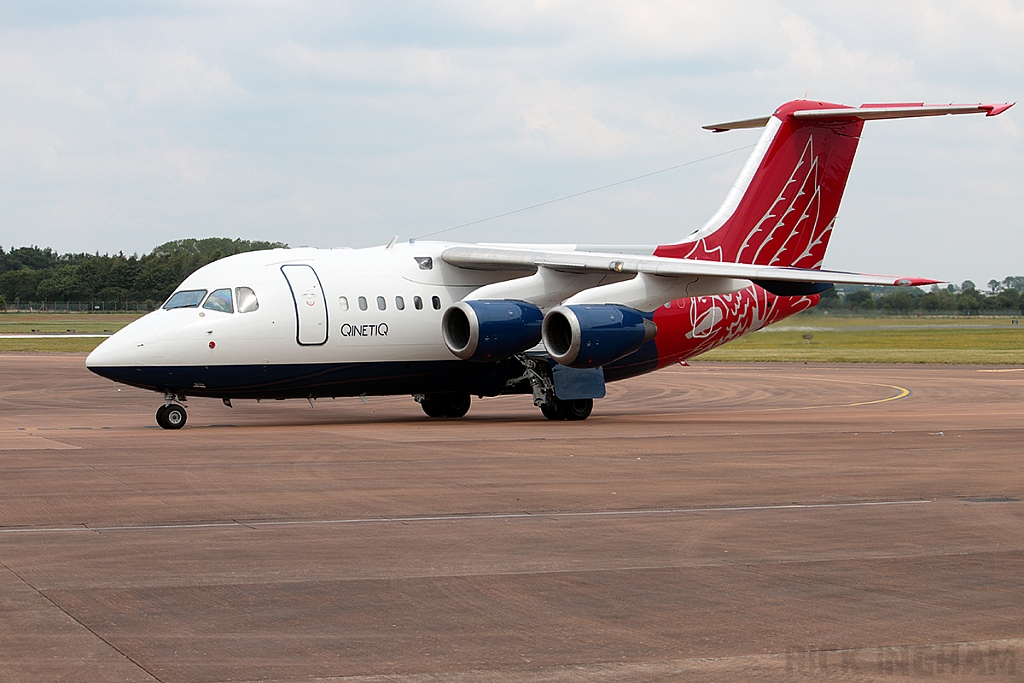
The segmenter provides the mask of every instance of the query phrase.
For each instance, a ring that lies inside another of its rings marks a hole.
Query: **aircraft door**
[[[311,346],[325,344],[328,337],[328,321],[326,299],[319,278],[311,266],[303,264],[283,265],[281,270],[290,287],[295,307],[297,329],[296,338],[299,345]]]

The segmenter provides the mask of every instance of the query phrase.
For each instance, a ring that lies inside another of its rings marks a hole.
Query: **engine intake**
[[[600,367],[634,352],[657,335],[657,326],[637,310],[625,306],[609,305],[570,305],[553,308],[543,319],[542,338],[547,352],[557,363],[577,368]]]
[[[540,341],[543,315],[538,307],[527,302],[508,300],[473,300],[457,302],[447,309],[442,319],[442,331],[445,344],[453,354],[464,360],[484,362],[501,360],[533,347]]]

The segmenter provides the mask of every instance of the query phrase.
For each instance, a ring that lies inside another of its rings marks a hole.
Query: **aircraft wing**
[[[865,274],[835,271],[721,262],[616,253],[565,251],[547,251],[484,246],[454,246],[443,250],[442,259],[448,264],[466,269],[496,271],[520,271],[541,268],[567,273],[614,274],[640,274],[682,278],[689,277],[706,277],[740,279],[758,282],[852,284],[859,285],[914,286],[936,284],[942,281],[923,278]]]

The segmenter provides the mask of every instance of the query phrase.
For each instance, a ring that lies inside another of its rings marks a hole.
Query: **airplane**
[[[608,383],[647,373],[688,359],[816,305],[822,292],[836,284],[916,286],[940,282],[924,278],[884,276],[821,270],[823,260],[865,121],[974,113],[998,116],[1013,104],[926,105],[922,103],[865,104],[859,107],[800,99],[782,105],[772,115],[704,127],[715,132],[758,127],[765,128],[721,207],[704,226],[677,242],[654,246],[543,244],[476,244],[416,240],[363,249],[278,249],[234,255],[206,265],[187,277],[162,306],[107,338],[86,359],[88,369],[115,382],[164,394],[155,419],[166,430],[185,426],[187,397],[219,397],[227,407],[239,399],[304,399],[411,394],[430,418],[459,418],[468,412],[472,396],[530,395],[546,419],[576,421],[588,418]]]

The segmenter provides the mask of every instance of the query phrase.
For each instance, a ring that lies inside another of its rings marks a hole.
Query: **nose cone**
[[[140,319],[130,324],[101,343],[86,359],[86,367],[97,374],[114,379],[119,378],[123,369],[137,367],[140,350],[158,343],[158,336],[144,320]]]

